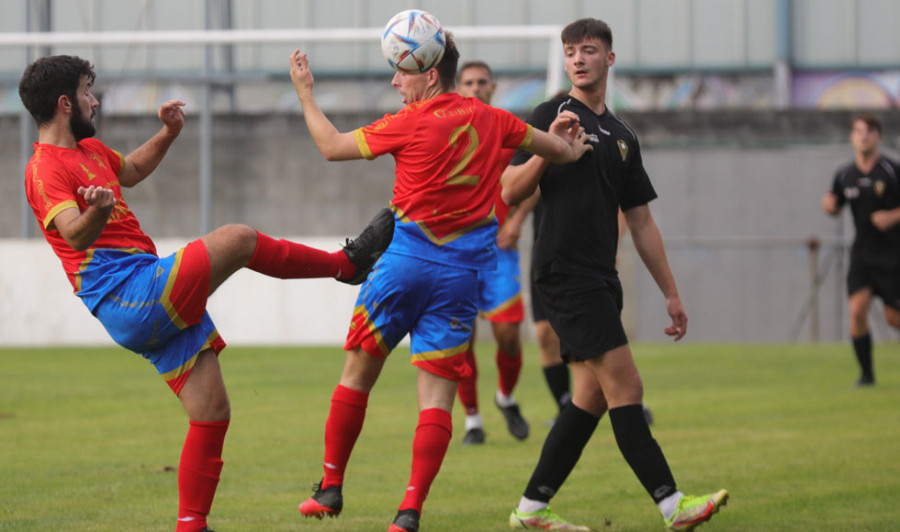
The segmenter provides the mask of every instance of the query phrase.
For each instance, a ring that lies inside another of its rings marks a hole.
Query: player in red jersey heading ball
[[[536,130],[508,112],[488,106],[474,98],[465,98],[454,91],[459,52],[448,32],[445,53],[439,64],[423,73],[396,73],[392,81],[407,105],[398,112],[350,132],[340,133],[316,104],[313,94],[314,81],[306,54],[295,51],[290,58],[290,74],[302,106],[306,124],[319,149],[328,160],[370,159],[390,153],[397,163],[391,205],[397,219],[393,241],[362,286],[346,343],[346,363],[332,400],[325,428],[324,476],[314,495],[299,507],[305,516],[339,515],[343,507],[342,487],[347,464],[364,420],[369,395],[387,357],[405,335],[410,334],[412,362],[418,369],[419,420],[413,443],[412,470],[405,497],[389,530],[393,532],[416,532],[424,500],[444,458],[452,434],[451,409],[459,380],[471,373],[464,356],[477,314],[477,271],[495,267],[497,224],[493,206],[502,168],[497,159],[504,148],[521,148],[560,163],[577,160],[589,149],[579,136],[575,114],[564,114],[545,132]]]

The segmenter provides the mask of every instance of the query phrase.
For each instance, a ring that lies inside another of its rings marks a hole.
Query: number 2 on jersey
[[[468,144],[464,152],[462,157],[450,172],[445,182],[450,185],[461,185],[476,186],[480,179],[480,175],[466,174],[462,173],[472,159],[479,144],[478,134],[471,124],[467,124],[455,128],[451,133],[449,139],[449,143],[451,147],[456,147],[460,136],[465,135],[468,139]]]

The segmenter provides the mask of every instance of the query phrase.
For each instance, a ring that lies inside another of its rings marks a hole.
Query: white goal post
[[[0,34],[0,48],[72,45],[91,46],[142,45],[217,45],[250,44],[362,42],[377,42],[382,32],[382,28],[330,28],[318,29],[212,30],[152,31],[126,32],[25,32]],[[561,27],[548,25],[532,26],[468,26],[454,27],[452,31],[457,41],[505,41],[510,39],[545,40],[548,44],[548,54],[546,95],[553,95],[562,88],[563,59],[562,48],[559,38]]]

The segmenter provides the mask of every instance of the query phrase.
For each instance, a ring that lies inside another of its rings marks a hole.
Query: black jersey
[[[870,222],[872,213],[879,210],[888,210],[900,207],[900,165],[881,156],[868,174],[863,174],[853,161],[836,172],[831,191],[836,195],[839,207],[849,202],[854,221],[856,233],[852,250],[853,256],[867,260],[895,262],[900,260],[900,224],[886,231],[881,231]]]
[[[581,102],[568,95],[544,102],[534,109],[526,122],[545,132],[561,110],[569,110],[577,114],[593,148],[578,161],[563,165],[550,164],[540,181],[541,201],[534,211],[539,220],[534,245],[532,275],[537,279],[553,273],[578,274],[602,279],[617,278],[615,260],[618,241],[618,209],[627,210],[647,203],[657,197],[643,165],[638,139],[632,130],[620,119],[608,110],[599,116]],[[523,164],[532,155],[519,150],[512,159],[512,164]]]

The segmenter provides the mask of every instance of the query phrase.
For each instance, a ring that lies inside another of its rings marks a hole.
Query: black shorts
[[[623,297],[621,285],[618,280],[599,280],[560,274],[555,274],[535,281],[535,298],[539,299],[548,320],[559,337],[562,358],[569,362],[593,359],[613,349],[629,343],[621,319]]]
[[[852,294],[857,291],[864,288],[871,288],[873,293],[883,301],[885,305],[900,311],[900,264],[868,260],[851,256],[850,265],[847,276],[848,294]]]
[[[537,294],[536,282],[532,276],[530,285],[531,295],[531,306],[533,323],[534,322],[544,321],[548,319],[546,312]]]

